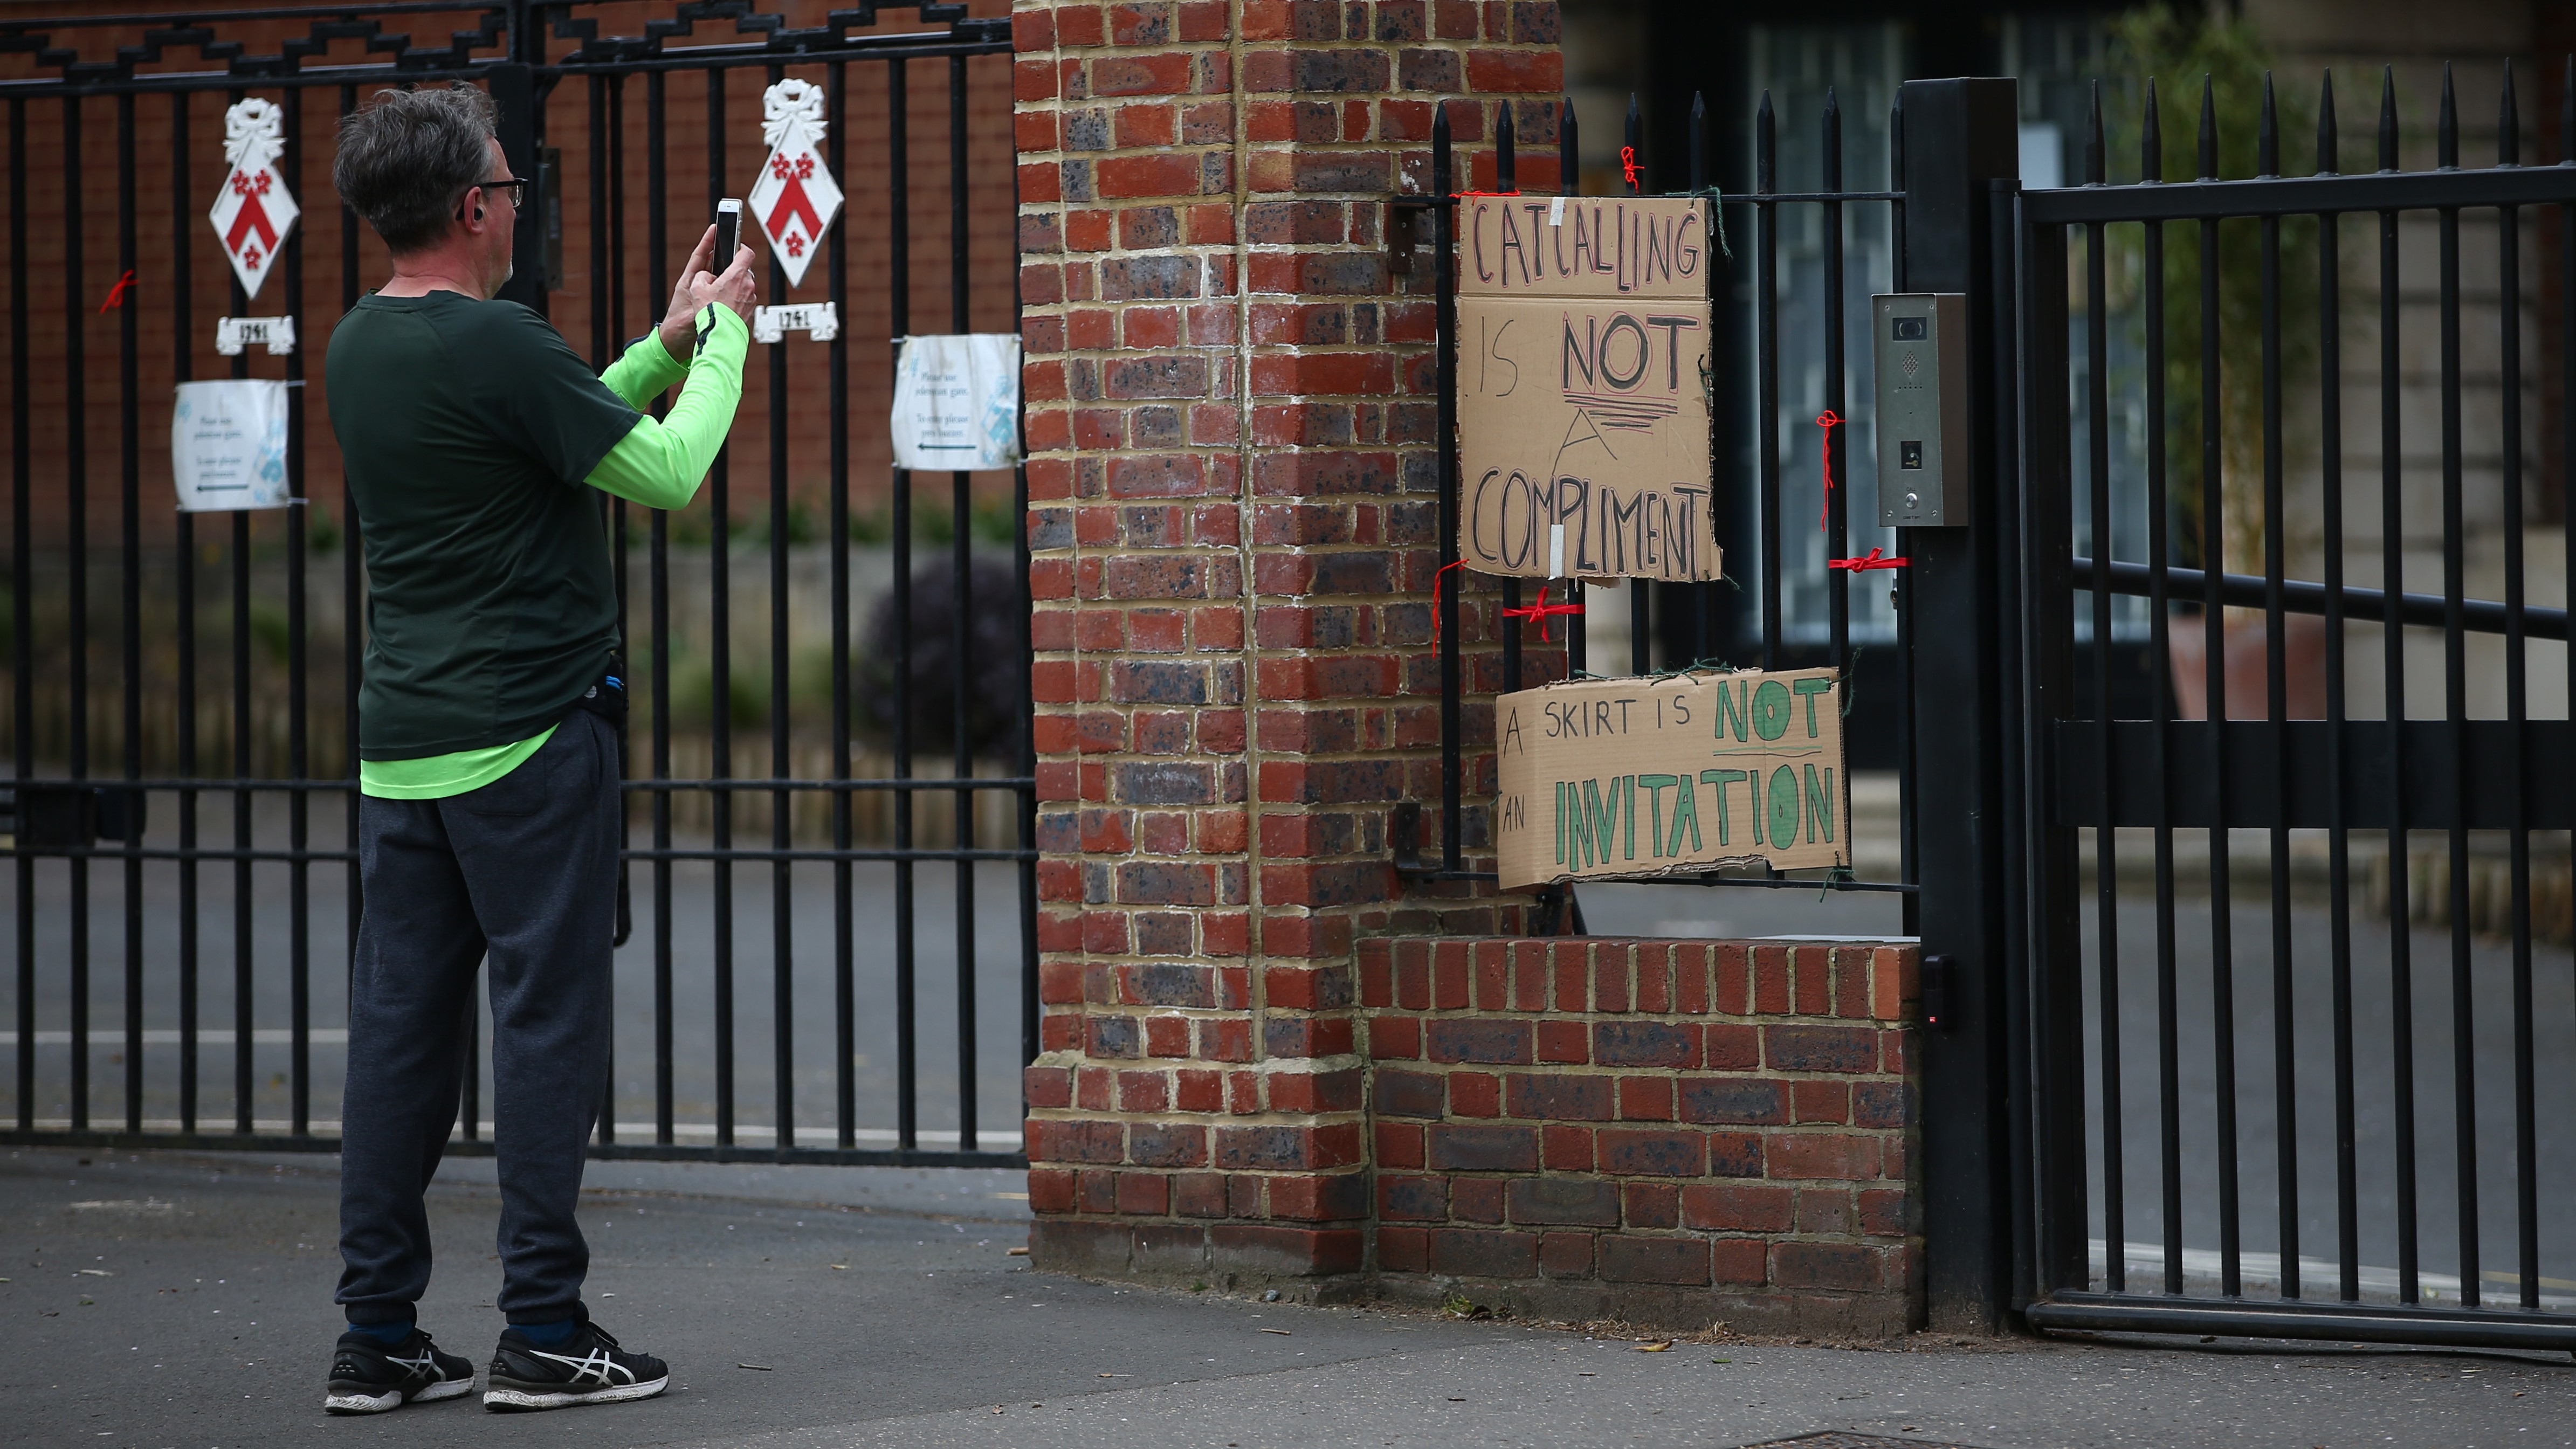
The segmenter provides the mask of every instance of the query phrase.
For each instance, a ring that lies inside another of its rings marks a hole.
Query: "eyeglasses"
[[[487,179],[476,184],[490,196],[506,192],[513,209],[523,209],[529,184],[528,178],[510,178],[506,179]]]

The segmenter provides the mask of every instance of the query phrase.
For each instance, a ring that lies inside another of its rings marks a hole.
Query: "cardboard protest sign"
[[[1462,475],[1458,555],[1480,573],[1529,577],[1632,577],[1698,582],[1720,577],[1722,563],[1714,532],[1711,429],[1713,248],[1709,203],[1703,199],[1470,196],[1461,199],[1457,357],[1457,438]]]
[[[1841,683],[1831,668],[1770,673],[1701,671],[1660,679],[1583,680],[1506,694],[1497,698],[1499,876],[1505,889],[1573,880],[1633,879],[1702,873],[1724,864],[1764,862],[1782,870],[1850,864],[1848,780],[1844,759]]]

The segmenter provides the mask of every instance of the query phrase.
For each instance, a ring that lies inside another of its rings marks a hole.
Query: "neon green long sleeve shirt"
[[[728,307],[709,305],[698,314],[699,340],[695,357],[688,361],[672,358],[655,331],[638,340],[602,374],[602,382],[639,411],[653,397],[686,378],[681,396],[664,419],[643,416],[586,478],[588,485],[647,507],[676,510],[692,501],[726,438],[740,398],[742,373],[749,340],[748,325]]]
[[[636,341],[602,374],[601,381],[629,405],[640,410],[655,396],[686,380],[679,398],[664,419],[643,415],[584,480],[587,485],[647,507],[673,510],[691,503],[727,437],[739,400],[749,337],[747,324],[730,308],[711,304],[698,314],[698,345],[689,361],[673,358],[655,331]],[[501,779],[541,748],[554,732],[550,729],[510,744],[408,760],[360,761],[360,793],[381,798],[432,799],[462,794]]]

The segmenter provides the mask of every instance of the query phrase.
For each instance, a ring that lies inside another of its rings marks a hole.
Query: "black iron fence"
[[[2533,517],[2530,221],[2555,208],[2562,277],[2576,270],[2576,95],[2558,119],[2558,164],[2524,166],[2513,76],[2506,71],[2493,165],[2462,167],[2458,109],[2447,73],[2436,119],[2437,170],[2403,172],[2394,82],[2383,79],[2371,170],[2347,175],[2330,79],[2318,105],[2312,174],[2292,176],[2267,85],[2254,179],[2216,180],[2217,122],[2201,98],[2197,179],[2165,181],[2161,117],[2150,89],[2138,125],[2142,181],[2108,186],[2098,100],[2082,186],[2019,196],[2025,440],[2023,574],[2028,679],[2032,1047],[2049,1094],[2034,1125],[2039,1222],[2031,1320],[2044,1325],[2571,1348],[2576,1345],[2576,1239],[2561,1127],[2542,1109],[2576,1087],[2564,927],[2535,942],[2535,856],[2563,880],[2576,734],[2565,717],[2535,718],[2533,677],[2569,639],[2565,609],[2533,606],[2525,519]],[[2146,434],[2143,530],[2117,528],[2105,427],[2124,387],[2160,422],[2188,387],[2197,426]],[[2077,631],[2104,640],[2131,599],[2145,600],[2151,709],[2117,711],[2108,650],[2077,662]],[[2105,364],[2123,266],[2133,267],[2146,365],[2125,379]],[[2251,373],[2222,360],[2222,333],[2250,326],[2258,339]],[[2232,438],[2225,388],[2247,389],[2258,436]],[[2122,891],[2127,853],[2144,848],[2147,891]],[[2239,831],[2262,840],[2259,870],[2234,861]],[[2222,304],[2250,269],[2252,315]],[[2496,880],[2503,909],[2480,912],[2481,876]],[[2167,345],[2177,323],[2197,332],[2195,356]],[[2189,247],[2190,290],[2167,293]],[[2576,363],[2576,335],[2560,318],[2558,345]],[[2409,687],[2429,664],[2439,695]],[[2346,380],[2375,360],[2370,391]]]
[[[660,6],[496,0],[0,22],[9,181],[15,1120],[8,1141],[334,1148],[326,1057],[359,912],[353,717],[365,612],[362,560],[346,495],[307,498],[306,477],[330,446],[300,387],[336,313],[308,309],[307,275],[335,273],[341,311],[362,289],[360,226],[329,199],[327,147],[308,143],[307,117],[350,112],[376,86],[459,80],[492,90],[513,169],[539,183],[522,219],[512,296],[555,314],[603,365],[653,314],[714,204],[752,173],[761,85],[793,75],[824,91],[827,161],[851,195],[816,269],[840,335],[756,348],[746,412],[766,393],[765,490],[739,489],[728,450],[689,512],[637,511],[606,496],[638,705],[628,747],[630,902],[620,900],[618,1052],[600,1112],[599,1155],[1007,1165],[1019,1162],[1017,1071],[1035,1044],[1034,771],[1028,727],[1025,479],[922,476],[861,461],[882,435],[853,406],[883,400],[895,342],[917,329],[1015,331],[1008,127],[1008,22],[937,2],[903,7],[917,27],[879,33],[873,4],[800,28],[738,0]],[[304,345],[281,359],[233,357],[232,376],[282,375],[291,390],[287,511],[178,517],[163,535],[146,438],[168,418],[146,384],[187,380],[206,352],[201,191],[220,132],[207,107],[272,94],[285,114],[284,175],[306,209],[270,280]],[[102,271],[82,226],[102,187],[115,197],[114,269],[140,285],[101,308]],[[112,309],[118,375],[112,428],[89,397],[89,346]],[[115,438],[114,543],[93,539],[93,433]],[[479,1070],[466,1074],[461,1148],[479,1151],[487,1130]],[[415,44],[386,25],[453,26],[446,45]],[[86,128],[112,111],[111,160],[100,165]],[[767,876],[766,911],[736,898],[744,872]],[[766,1112],[737,1100],[740,1079],[767,1077]],[[788,300],[774,255],[762,300]],[[122,1021],[93,1020],[104,993]],[[945,210],[914,215],[916,190]]]

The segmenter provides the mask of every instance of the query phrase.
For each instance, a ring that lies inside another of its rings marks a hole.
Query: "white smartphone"
[[[711,256],[711,270],[720,275],[730,267],[738,246],[742,201],[734,198],[725,198],[718,202],[715,221],[716,227],[715,247]]]

